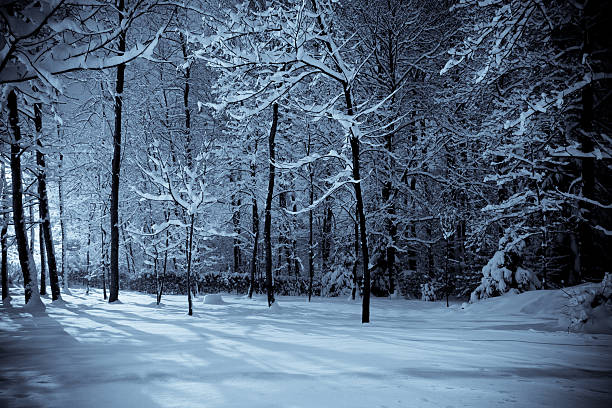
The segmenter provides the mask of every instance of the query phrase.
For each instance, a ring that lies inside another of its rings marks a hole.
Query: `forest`
[[[2,343],[21,351],[12,323],[38,334],[36,323],[17,323],[14,309],[50,319],[42,326],[78,337],[78,324],[58,323],[57,310],[104,308],[109,327],[140,313],[153,323],[161,310],[196,328],[207,307],[227,316],[211,315],[216,329],[233,333],[223,322],[243,318],[257,303],[263,313],[338,320],[337,325],[369,323],[378,330],[415,305],[412,313],[458,313],[469,310],[486,320],[486,304],[506,317],[503,306],[534,314],[557,308],[550,314],[568,332],[612,333],[612,203],[611,157],[612,153],[612,5],[606,0],[245,0],[5,0],[0,3],[0,225],[3,327]],[[612,335],[593,340],[593,355],[607,355],[591,380],[610,385]],[[609,390],[599,397],[583,396],[595,405],[609,401]],[[150,298],[151,311],[140,307]],[[243,406],[248,400],[223,405]],[[283,326],[274,326],[282,338]]]

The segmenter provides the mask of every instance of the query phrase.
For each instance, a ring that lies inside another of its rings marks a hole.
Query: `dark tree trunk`
[[[308,298],[310,303],[312,296],[313,289],[314,267],[313,240],[313,211],[312,206],[314,202],[314,186],[313,182],[314,176],[311,162],[308,164],[309,176],[309,204],[310,208],[309,213],[309,241],[308,254],[309,276]],[[310,156],[311,152],[311,136],[309,132],[308,139],[307,152],[307,156]]]
[[[7,186],[5,182],[5,169],[3,161],[0,165],[0,208],[2,211],[2,223],[0,231],[0,246],[1,250],[0,271],[2,283],[2,300],[9,299],[8,276],[8,249],[7,244],[8,222],[8,207],[6,199],[7,195]]]
[[[289,240],[287,236],[288,234],[288,230],[286,222],[283,216],[281,216],[281,220],[280,232],[278,238],[279,245],[278,250],[278,263],[279,271],[283,271],[283,252],[285,253],[285,257],[287,270],[287,276],[291,276],[291,266],[289,254]],[[281,210],[281,215],[283,210],[286,210],[287,206],[286,191],[280,191],[278,196],[279,200],[279,207]],[[284,186],[279,187],[283,190]]]
[[[270,306],[275,302],[272,278],[272,259],[271,236],[271,208],[273,196],[275,173],[275,168],[273,163],[275,160],[275,139],[278,121],[278,104],[274,102],[273,107],[272,123],[269,138],[269,154],[270,158],[269,171],[269,179],[265,210],[264,231],[264,240],[266,255],[266,282],[268,305]]]
[[[241,232],[240,227],[240,212],[241,200],[236,194],[232,194],[231,200],[233,209],[232,218],[233,230],[236,235],[233,240],[233,273],[240,273],[241,259],[241,254],[240,241],[239,237]],[[234,183],[238,181],[236,177],[230,177],[230,182]]]
[[[52,231],[50,219],[46,179],[46,167],[44,155],[42,151],[42,142],[39,137],[37,143],[38,148],[36,156],[38,171],[39,216],[41,220],[41,224],[44,237],[45,252],[41,248],[41,262],[43,257],[42,253],[46,252],[47,263],[51,290],[52,300],[58,300],[61,295],[55,254],[53,242]],[[35,117],[35,126],[38,133],[42,132],[42,115],[39,103],[34,105]]]
[[[395,291],[394,269],[395,267],[395,247],[397,231],[397,227],[395,219],[395,207],[394,198],[392,195],[393,188],[392,177],[393,168],[391,160],[391,155],[393,151],[393,135],[392,130],[389,133],[385,138],[385,147],[389,155],[389,164],[387,170],[387,180],[384,185],[382,191],[382,200],[386,210],[385,225],[390,242],[387,243],[386,248],[386,265],[389,283],[389,295],[392,295]]]
[[[352,300],[356,300],[356,295],[358,284],[358,275],[359,253],[359,222],[358,217],[359,217],[358,213],[355,214],[354,233],[354,260],[352,273],[352,277],[353,283],[352,281],[353,288],[352,286],[351,296]]]
[[[184,72],[185,86],[183,92],[183,97],[185,120],[185,149],[188,167],[191,168],[192,164],[192,156],[191,135],[190,131],[191,125],[191,119],[189,106],[190,78],[190,66],[188,58],[187,40],[181,32],[179,36],[185,67]]]
[[[159,305],[163,294],[164,282],[166,276],[168,260],[168,254],[169,236],[169,232],[167,229],[166,231],[165,246],[163,266],[162,272],[161,283],[158,287],[157,296],[157,305]],[[170,220],[169,219],[169,213],[166,213],[166,221]]]
[[[357,212],[359,219],[361,245],[363,268],[363,292],[362,315],[362,323],[369,323],[370,319],[370,300],[371,282],[369,264],[369,255],[367,242],[366,221],[361,188],[360,167],[360,142],[357,136],[351,130],[351,137],[350,141],[352,156],[354,186],[357,208]],[[354,115],[351,94],[347,84],[343,83],[347,112],[351,117]]]
[[[450,238],[446,238],[445,241],[445,272],[444,276],[445,284],[445,290],[446,306],[448,309],[449,305],[450,279],[449,262],[450,254],[449,239]]]
[[[8,253],[7,240],[8,224],[5,218],[0,232],[1,261],[0,272],[1,270],[2,288],[2,300],[9,299],[8,274]],[[5,214],[4,217],[8,217]]]
[[[46,288],[46,259],[45,252],[44,235],[42,223],[40,223],[38,228],[39,236],[40,265],[41,274],[40,287],[40,295],[47,295]]]
[[[592,227],[589,219],[594,208],[590,203],[580,202],[579,207],[583,218],[580,222],[579,227],[580,258],[581,276],[588,280],[600,280],[603,276],[599,277],[595,271],[593,259],[597,256],[594,251]],[[593,101],[593,84],[588,84],[582,89],[581,102],[580,128],[578,132],[578,140],[581,146],[581,150],[588,155],[594,151],[594,145],[592,132],[593,128]],[[582,157],[581,162],[582,196],[588,199],[594,199],[595,183],[594,157]],[[583,40],[581,56],[591,54],[592,48],[591,34],[589,28],[592,23],[592,14],[595,10],[595,2],[589,2],[584,6],[582,20]],[[590,71],[590,67],[586,67],[586,71]]]
[[[194,214],[191,214],[189,234],[188,249],[187,280],[187,285],[188,307],[188,315],[191,316],[193,315],[192,303],[191,288],[191,270],[192,258],[193,238],[194,222],[195,218]]]
[[[351,128],[350,133],[350,141],[352,157],[354,186],[357,206],[357,212],[359,216],[360,231],[362,251],[362,256],[364,272],[363,278],[364,284],[362,310],[362,323],[369,323],[370,319],[370,290],[371,283],[369,266],[369,255],[367,241],[366,222],[361,187],[359,155],[360,143],[357,133],[356,135]],[[341,81],[345,98],[347,113],[350,117],[354,117],[353,100],[349,84],[345,81]],[[327,30],[320,15],[316,21],[321,29],[325,34]],[[318,9],[316,0],[311,0],[314,12],[318,14]],[[326,44],[328,51],[333,54],[334,52],[330,43],[324,40]]]
[[[113,141],[112,177],[111,194],[110,217],[111,238],[110,243],[110,266],[109,303],[118,300],[119,288],[119,210],[119,190],[121,161],[121,155],[122,97],[124,86],[124,82],[125,64],[117,65],[115,98],[114,103],[115,117]],[[126,32],[122,31],[119,35],[119,41],[118,50],[120,55],[124,54],[126,47]],[[124,0],[118,0],[117,5],[117,9],[119,13],[119,26],[121,26],[125,9]]]
[[[259,235],[259,217],[256,192],[256,164],[253,159],[251,166],[251,175],[253,183],[252,210],[252,232],[254,239],[252,256],[251,261],[251,266],[250,283],[248,297],[251,298],[255,289],[257,266],[257,258]],[[255,152],[257,149],[257,145],[255,145]]]
[[[29,207],[29,217],[28,221],[30,225],[30,237],[29,246],[31,253],[32,257],[34,257],[35,237],[36,230],[35,226],[34,217],[34,204],[32,203]]]
[[[297,240],[294,238],[292,241],[292,254],[291,254],[294,266],[293,267],[295,272],[296,278],[296,284],[298,288],[299,286],[299,278],[301,274],[300,268],[300,264],[298,255],[297,250]],[[292,211],[297,213],[297,206],[295,203],[295,197],[293,197],[293,201],[294,203]],[[298,289],[298,293],[296,293],[296,296],[300,294]]]
[[[107,298],[106,281],[107,257],[107,251],[105,247],[106,236],[106,232],[103,227],[103,223],[101,222],[101,254],[100,258],[102,274],[103,296],[104,300],[108,299]],[[102,215],[101,220],[102,220],[105,214],[105,211],[102,211]]]
[[[61,258],[62,266],[61,264],[62,285],[65,293],[67,293],[69,287],[68,276],[66,245],[66,230],[64,216],[64,205],[63,182],[62,168],[63,166],[63,156],[60,152],[59,159],[58,191],[59,205],[59,213],[61,237],[61,251],[62,253]],[[59,124],[58,126],[58,137],[59,135]]]
[[[363,286],[362,323],[369,323],[370,319],[370,271],[368,267],[369,261],[367,241],[366,224],[361,187],[361,183],[359,161],[359,140],[356,136],[352,136],[350,142],[352,150],[353,173],[353,177],[355,181],[354,186],[356,195],[358,216],[359,216],[360,232],[362,256],[363,268]],[[347,106],[351,107],[348,113],[352,116],[352,109],[347,96]]]
[[[18,115],[17,98],[15,91],[11,90],[8,95],[7,105],[9,112],[9,124],[12,132],[11,139],[11,153],[10,157],[12,188],[13,214],[13,222],[14,226],[19,259],[24,281],[25,295],[25,300],[26,304],[34,297],[39,297],[36,272],[32,263],[33,261],[27,239],[26,227],[24,218],[22,176],[20,159],[21,151],[19,142],[21,138]]]
[[[321,259],[322,261],[322,273],[324,274],[330,271],[330,265],[329,265],[332,242],[332,232],[333,212],[331,206],[331,200],[326,199],[327,202],[324,211],[322,227]]]
[[[90,286],[89,269],[90,271],[90,257],[91,235],[91,223],[90,221],[88,228],[87,248],[86,259],[86,269],[85,273],[86,285],[86,294],[89,294]],[[92,220],[94,216],[94,211],[93,208],[90,214],[90,220]]]
[[[125,229],[123,225],[122,225],[120,230],[122,238],[124,245],[124,249],[126,257],[126,262],[128,274],[135,274],[136,270],[135,259],[132,245],[130,241],[126,239]]]

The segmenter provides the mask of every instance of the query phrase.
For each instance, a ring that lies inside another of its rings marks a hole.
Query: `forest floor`
[[[263,296],[252,300],[236,295],[224,295],[225,305],[205,305],[201,297],[195,300],[193,317],[186,316],[186,296],[164,296],[161,306],[156,306],[152,295],[121,291],[119,303],[107,304],[97,289],[87,296],[82,289],[72,289],[72,295],[62,295],[66,303],[45,301],[47,312],[37,317],[21,311],[23,292],[13,288],[13,306],[0,308],[0,407],[149,407],[247,407],[286,408],[309,407],[612,407],[612,334],[569,333],[559,325],[558,314],[566,300],[560,291],[540,291],[485,301],[462,308],[458,302],[446,309],[445,304],[401,299],[372,299],[372,324],[360,324],[361,304],[344,299],[315,298],[310,304],[304,297],[279,297],[279,308],[268,309]]]

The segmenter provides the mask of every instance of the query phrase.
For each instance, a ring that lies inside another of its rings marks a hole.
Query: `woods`
[[[512,291],[563,287],[602,280],[611,260],[610,112],[611,51],[608,1],[568,2],[511,0],[439,2],[395,0],[377,2],[316,0],[305,1],[233,2],[130,0],[78,2],[48,1],[9,2],[1,7],[0,82],[3,91],[0,159],[4,170],[0,193],[3,299],[9,297],[9,282],[24,284],[26,302],[46,293],[45,269],[54,301],[73,284],[109,289],[108,302],[119,301],[121,288],[154,292],[159,305],[164,293],[187,294],[188,314],[193,315],[193,296],[221,291],[266,295],[268,307],[281,295],[344,296],[362,300],[361,323],[371,322],[370,296],[478,300]]]

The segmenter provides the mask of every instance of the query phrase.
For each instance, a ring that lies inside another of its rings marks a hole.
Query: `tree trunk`
[[[11,153],[10,157],[12,188],[13,214],[13,221],[19,258],[24,281],[25,297],[26,304],[31,301],[36,302],[40,302],[38,287],[37,276],[30,249],[28,245],[23,205],[23,194],[21,164],[20,160],[21,150],[19,142],[21,138],[18,115],[17,98],[15,91],[11,90],[8,95],[7,105],[9,112],[9,124],[12,132],[11,139]]]
[[[385,225],[389,240],[386,245],[386,266],[388,274],[389,284],[389,295],[392,295],[395,291],[394,271],[395,259],[395,246],[397,231],[397,227],[395,219],[395,206],[394,199],[391,194],[393,188],[392,179],[392,166],[391,162],[392,146],[392,142],[393,134],[391,133],[386,136],[385,146],[389,156],[389,164],[387,170],[387,180],[384,185],[382,191],[382,200],[386,210]]]
[[[280,186],[281,191],[278,196],[279,198],[279,206],[282,215],[281,220],[280,231],[278,239],[279,244],[278,255],[279,272],[283,270],[283,265],[286,265],[286,275],[290,277],[292,268],[290,252],[289,228],[287,221],[284,215],[284,212],[287,208],[287,192],[281,190],[285,190],[285,185]],[[283,262],[283,251],[285,256],[285,262]]]
[[[580,251],[580,259],[581,275],[583,279],[592,280],[601,280],[594,268],[593,258],[597,256],[594,251],[592,226],[588,219],[592,216],[593,206],[586,202],[580,201],[578,205],[583,218],[579,223]],[[578,135],[581,151],[587,154],[594,152],[594,145],[592,132],[594,111],[593,84],[588,84],[582,89],[581,100],[581,111]],[[582,157],[581,164],[582,196],[588,199],[594,199],[595,181],[594,161],[593,157]],[[591,55],[592,47],[589,26],[592,22],[592,14],[595,10],[595,5],[588,2],[582,11],[583,48],[580,56]],[[590,67],[585,64],[585,72],[590,73]]]
[[[369,323],[370,319],[370,279],[369,260],[367,242],[366,223],[362,195],[359,162],[359,140],[356,136],[352,136],[350,142],[352,150],[353,172],[353,177],[355,181],[354,186],[357,203],[357,209],[359,217],[361,245],[362,249],[363,272],[364,282],[362,310],[362,323]],[[348,97],[347,98],[347,106],[351,107]],[[352,117],[352,108],[350,108],[349,113]]]
[[[119,211],[119,191],[121,160],[121,141],[122,111],[122,97],[124,86],[125,63],[117,65],[116,88],[114,104],[115,116],[115,126],[113,138],[112,178],[111,193],[110,218],[111,237],[110,244],[110,265],[109,304],[118,300],[119,288]],[[126,47],[126,33],[124,29],[119,35],[119,41],[118,50],[120,56],[124,54]],[[125,9],[124,0],[118,0],[117,5],[117,9],[119,13],[119,26],[122,26],[123,16]]]
[[[61,295],[54,247],[53,242],[52,231],[50,219],[46,179],[46,167],[44,155],[42,151],[42,143],[40,135],[42,131],[42,114],[39,103],[34,105],[35,119],[35,126],[38,134],[36,159],[38,168],[38,184],[39,206],[39,213],[44,239],[45,251],[41,251],[41,262],[42,260],[42,253],[46,252],[47,262],[52,299],[54,301],[60,299]]]
[[[60,227],[61,235],[61,253],[62,251],[61,260],[62,264],[61,268],[62,276],[62,284],[64,293],[68,293],[69,289],[67,259],[66,231],[65,220],[63,184],[63,176],[62,172],[63,162],[63,156],[60,152],[59,159],[59,167],[58,186],[59,208]],[[58,126],[58,137],[59,135],[59,124]]]
[[[369,323],[370,319],[370,298],[371,282],[369,264],[369,255],[367,242],[366,221],[361,188],[360,167],[360,152],[360,142],[357,135],[351,129],[351,137],[350,141],[352,156],[354,186],[357,208],[357,212],[359,219],[361,244],[363,267],[363,286],[362,323]],[[345,82],[343,83],[347,112],[351,117],[354,115],[350,90]]]
[[[126,262],[128,274],[135,274],[136,270],[135,259],[132,245],[130,241],[126,239],[125,229],[123,223],[120,230],[124,246],[124,250],[126,257]]]
[[[357,274],[359,259],[359,222],[358,218],[359,216],[357,212],[354,217],[356,217],[354,225],[354,256],[355,256],[353,265],[352,276],[352,286],[353,284],[351,295],[352,300],[356,300],[356,294],[358,283],[358,272]]]
[[[239,236],[241,231],[240,230],[240,212],[241,200],[235,195],[237,194],[232,194],[231,201],[233,210],[232,217],[233,230],[236,235],[233,240],[233,273],[240,273],[241,257],[241,252]],[[238,181],[236,177],[231,176],[229,181],[233,183]]]
[[[295,237],[295,231],[294,233],[292,243],[292,250],[291,255],[293,262],[293,267],[295,272],[296,278],[296,283],[298,282],[301,274],[300,268],[300,264],[297,249],[297,240]],[[293,193],[292,196],[293,205],[292,210],[294,213],[297,212],[297,208],[295,195]],[[295,218],[293,221],[294,226],[294,230],[296,229],[295,222]],[[300,294],[298,289],[298,293],[296,295]]]
[[[28,221],[30,225],[29,230],[30,228],[30,237],[29,246],[31,253],[32,257],[34,257],[35,237],[36,230],[35,226],[34,217],[34,206],[33,202],[32,202],[29,207],[29,217]]]
[[[2,222],[0,232],[0,246],[1,250],[0,271],[2,283],[2,300],[5,301],[10,299],[8,283],[8,249],[7,244],[8,222],[8,213],[9,209],[6,198],[7,196],[7,186],[5,182],[5,167],[4,162],[0,162],[0,209],[2,212]]]
[[[385,138],[385,148],[388,154],[387,179],[382,190],[382,200],[386,210],[385,225],[389,240],[386,245],[386,266],[388,274],[389,286],[389,295],[393,295],[395,291],[394,269],[395,267],[395,249],[397,230],[395,215],[396,215],[394,197],[392,194],[393,188],[393,157],[392,159],[393,149],[394,127],[392,124],[389,131]],[[392,97],[391,103],[393,106],[395,97]]]
[[[104,210],[100,213],[102,213],[101,222],[100,229],[101,227],[101,253],[100,258],[102,274],[103,294],[103,299],[106,300],[107,298],[106,284],[107,254],[106,247],[105,249],[106,232],[103,227],[103,223],[102,221],[105,214]]]
[[[166,231],[165,246],[163,266],[162,272],[161,283],[158,288],[157,297],[157,305],[160,304],[163,292],[164,282],[167,270],[168,256],[169,235],[169,231],[167,229]],[[166,213],[166,223],[169,219],[169,215],[170,214]]]
[[[354,186],[357,208],[359,217],[363,264],[364,272],[364,284],[362,310],[362,323],[369,323],[370,317],[370,289],[371,283],[369,265],[369,255],[367,243],[366,221],[361,188],[359,153],[360,144],[359,135],[355,133],[353,128],[350,129],[350,141],[352,157]],[[341,81],[345,98],[347,113],[350,117],[354,117],[353,100],[349,84],[345,81]],[[317,19],[317,22],[324,35],[327,31],[320,14]],[[330,54],[334,53],[331,43],[325,39],[324,41]],[[314,12],[318,13],[317,0],[311,0]]]
[[[38,229],[39,233],[39,240],[40,262],[41,277],[40,284],[40,295],[47,295],[46,288],[46,261],[45,250],[44,237],[43,226],[41,222]]]
[[[2,299],[3,301],[10,298],[8,283],[8,252],[7,241],[8,223],[6,220],[7,215],[4,215],[3,219],[4,218],[1,230],[0,231],[1,261],[1,265],[2,295]]]
[[[572,265],[568,271],[568,275],[567,286],[573,286],[579,284],[581,281],[581,260],[579,247],[577,237],[574,232],[570,232],[569,235],[570,249],[572,256]]]
[[[185,66],[184,72],[185,86],[183,92],[183,98],[185,118],[185,149],[187,161],[187,165],[190,169],[192,165],[192,156],[191,135],[190,131],[191,125],[189,103],[189,96],[190,86],[189,82],[190,78],[190,66],[188,58],[187,40],[183,34],[179,33],[183,58]]]
[[[252,231],[254,239],[252,256],[251,261],[251,265],[250,284],[248,296],[251,299],[255,288],[257,265],[257,258],[259,235],[259,218],[256,192],[256,178],[255,180],[256,164],[254,159],[251,165],[251,175],[253,183],[252,210]],[[255,146],[255,152],[257,149],[256,144]]]
[[[449,305],[449,296],[450,288],[449,281],[450,277],[449,270],[449,261],[450,255],[449,242],[449,238],[445,238],[445,253],[446,251],[445,260],[445,273],[444,277],[445,283],[445,290],[446,306],[448,309]]]
[[[91,221],[88,226],[87,250],[86,257],[86,271],[85,275],[86,283],[86,294],[89,294],[90,286],[89,270],[90,268],[90,257],[91,235]],[[90,216],[90,220],[94,219],[93,218],[93,210]]]
[[[189,234],[188,253],[187,278],[187,285],[188,307],[188,315],[191,316],[193,315],[192,305],[191,286],[191,270],[192,256],[193,238],[194,222],[195,218],[194,214],[191,214]]]
[[[324,274],[330,271],[329,259],[330,257],[332,241],[332,232],[333,212],[331,206],[331,201],[328,197],[326,200],[326,207],[324,210],[322,229],[321,257],[322,263],[322,273]]]
[[[312,206],[314,202],[314,186],[313,182],[314,176],[311,162],[308,164],[309,176],[309,204],[310,208],[309,213],[309,241],[308,254],[309,274],[309,278],[308,297],[310,303],[313,291],[314,265],[313,242],[313,211]],[[309,132],[308,139],[307,152],[307,156],[310,156],[311,152],[311,136]]]
[[[266,201],[264,227],[264,240],[266,255],[266,282],[268,303],[269,307],[275,302],[272,277],[272,260],[271,237],[271,208],[273,196],[275,173],[275,168],[273,163],[275,160],[275,139],[278,121],[278,104],[274,102],[273,107],[272,123],[269,138],[269,156],[270,160],[269,169],[269,179],[267,196]]]

